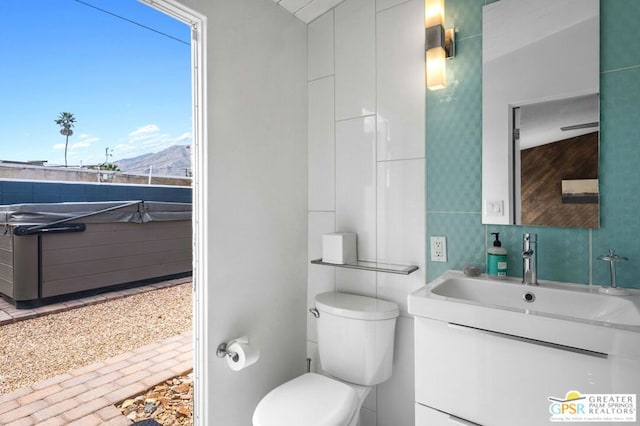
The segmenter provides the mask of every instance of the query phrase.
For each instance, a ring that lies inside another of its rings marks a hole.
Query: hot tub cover
[[[38,203],[16,204],[0,206],[0,224],[11,225],[43,224],[57,222],[107,223],[120,222],[145,223],[153,221],[170,221],[191,220],[192,210],[191,203],[162,202],[134,200],[133,201],[97,202]]]

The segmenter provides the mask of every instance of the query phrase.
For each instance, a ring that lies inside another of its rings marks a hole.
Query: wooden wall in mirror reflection
[[[543,145],[520,151],[521,159],[521,224],[526,225],[538,225],[568,227],[599,228],[599,212],[598,193],[579,194],[573,200],[568,196],[563,197],[562,182],[572,180],[598,179],[598,131],[588,134]]]

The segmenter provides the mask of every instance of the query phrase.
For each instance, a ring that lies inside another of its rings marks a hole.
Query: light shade
[[[444,47],[435,47],[437,48],[432,48],[426,51],[426,85],[429,90],[434,90],[441,89],[446,87],[446,53]]]
[[[426,84],[428,89],[433,90],[441,89],[446,87],[446,59],[455,56],[455,40],[454,29],[444,30],[444,0],[425,0],[425,38]]]
[[[444,25],[444,0],[425,0],[425,28],[427,28],[438,25]]]

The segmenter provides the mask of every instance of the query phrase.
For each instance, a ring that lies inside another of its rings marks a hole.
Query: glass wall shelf
[[[322,259],[311,260],[312,264],[322,265],[345,268],[365,270],[380,272],[408,275],[417,270],[418,270],[418,266],[413,266],[401,265],[360,260],[353,264],[338,264],[323,262]]]

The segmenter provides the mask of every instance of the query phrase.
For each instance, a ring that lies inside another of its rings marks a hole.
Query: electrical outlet
[[[446,237],[442,236],[430,236],[431,256],[431,260],[435,262],[447,262],[446,241]]]

